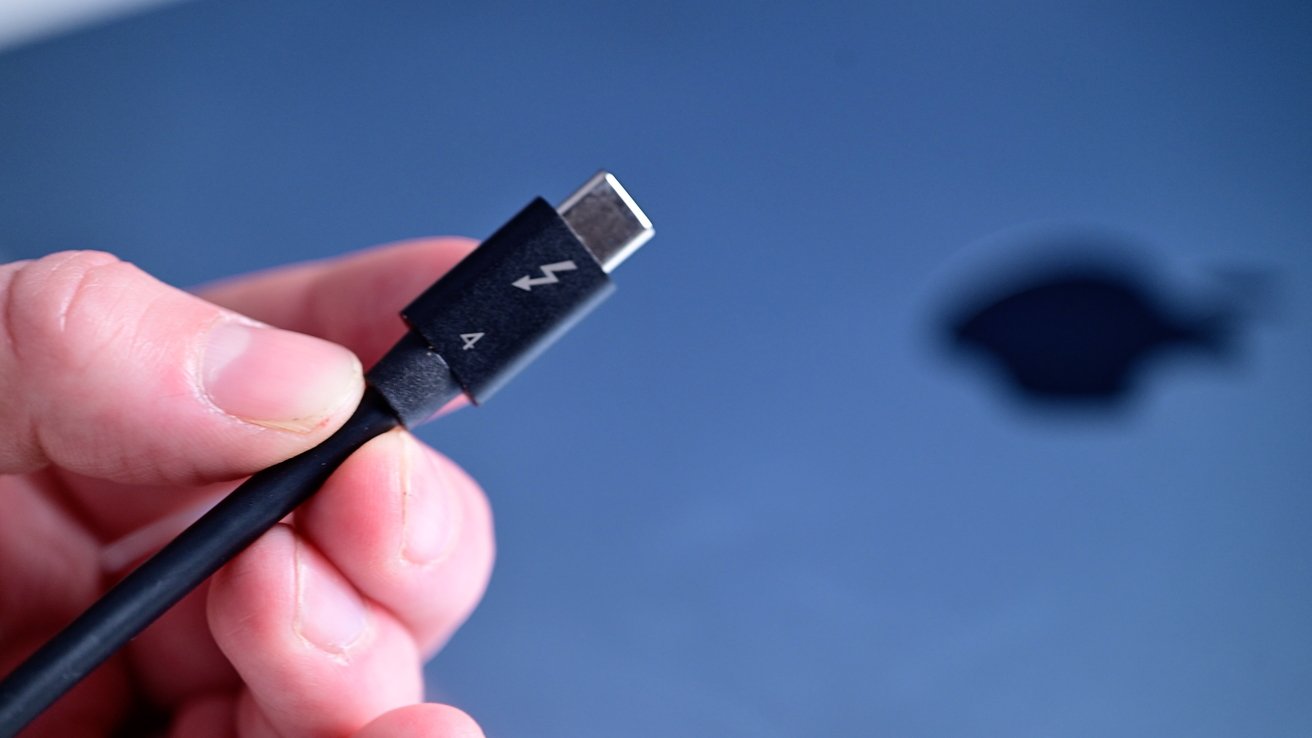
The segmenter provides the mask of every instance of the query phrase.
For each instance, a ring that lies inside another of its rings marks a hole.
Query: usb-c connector
[[[448,399],[428,385],[433,381],[447,385],[447,372],[474,404],[484,402],[520,370],[611,293],[614,287],[606,274],[653,235],[652,225],[612,174],[600,172],[556,209],[538,197],[401,312],[413,334],[371,370],[368,378],[407,425],[427,420]]]
[[[600,171],[558,207],[558,212],[606,272],[611,272],[655,234],[651,222],[614,176],[608,172]]]

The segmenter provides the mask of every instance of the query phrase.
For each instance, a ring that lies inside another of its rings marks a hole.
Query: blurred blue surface
[[[15,258],[74,246],[108,248],[182,285],[414,235],[487,233],[535,194],[559,199],[601,165],[616,172],[657,224],[658,238],[617,274],[620,294],[485,408],[446,419],[421,432],[485,483],[497,512],[501,558],[484,606],[429,668],[433,695],[469,709],[494,736],[1305,736],[1312,733],[1312,447],[1312,8],[1305,3],[1068,2],[513,4],[258,2],[192,3],[0,55],[0,250]],[[1024,408],[934,350],[932,313],[968,275],[990,269],[1008,232],[1044,226],[1109,228],[1132,236],[1179,285],[1207,286],[1209,264],[1256,265],[1280,274],[1280,310],[1249,325],[1237,363],[1182,360],[1159,365],[1129,409],[1069,414]],[[556,460],[582,453],[591,464],[562,467]]]

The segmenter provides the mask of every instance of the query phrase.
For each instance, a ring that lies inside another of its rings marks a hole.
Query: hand
[[[136,562],[176,533],[199,505],[235,487],[241,478],[320,443],[346,420],[363,392],[361,361],[370,365],[404,332],[397,311],[473,247],[468,241],[449,239],[405,243],[337,260],[287,268],[206,288],[203,299],[169,287],[105,253],[74,252],[0,266],[0,660],[4,674],[81,611]],[[43,715],[24,735],[87,736],[155,734],[191,738],[346,736],[377,738],[482,736],[474,722],[455,708],[423,704],[422,664],[468,616],[484,590],[494,556],[490,514],[481,489],[450,461],[399,429],[376,438],[353,455],[288,523],[271,530]]]

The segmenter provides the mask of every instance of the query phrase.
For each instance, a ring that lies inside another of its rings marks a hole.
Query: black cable
[[[36,651],[0,684],[0,734],[13,735],[57,699],[237,554],[313,494],[341,462],[370,439],[397,426],[399,422],[376,392],[369,391],[351,419],[326,441],[304,453],[255,474],[171,542],[119,582],[59,634]]]
[[[313,494],[347,457],[370,439],[400,425],[417,426],[462,392],[478,404],[614,289],[605,275],[652,235],[651,224],[613,176],[602,171],[556,209],[537,198],[401,313],[412,330],[366,375],[369,386],[358,409],[336,433],[315,448],[255,474],[180,535],[118,583],[73,622],[0,681],[0,736],[10,738],[135,636]]]

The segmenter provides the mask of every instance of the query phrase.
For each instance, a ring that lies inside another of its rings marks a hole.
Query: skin
[[[191,294],[167,286],[105,253],[71,252],[0,266],[0,510],[0,673],[5,673],[90,603],[132,565],[175,533],[199,505],[231,489],[244,477],[321,442],[345,421],[364,388],[359,366],[369,366],[404,332],[397,311],[474,247],[467,239],[439,239],[404,243],[217,284]],[[473,720],[454,708],[423,703],[422,664],[449,638],[480,600],[491,569],[494,549],[490,513],[483,492],[463,471],[401,429],[376,438],[348,459],[313,500],[263,537],[45,713],[23,736],[157,735],[196,738],[264,737],[463,738],[483,735]]]

